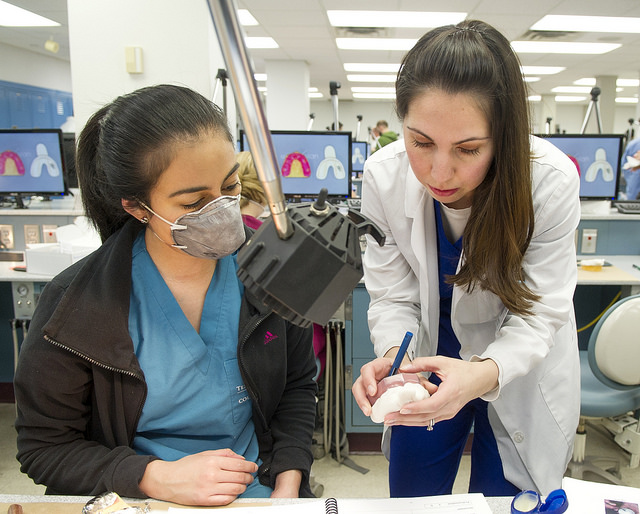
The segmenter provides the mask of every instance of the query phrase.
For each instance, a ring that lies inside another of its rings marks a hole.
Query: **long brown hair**
[[[475,98],[489,121],[494,150],[494,157],[484,181],[474,191],[471,213],[463,235],[463,249],[465,260],[459,272],[448,280],[453,284],[466,287],[469,292],[478,286],[497,295],[508,309],[514,313],[528,315],[532,313],[533,302],[540,298],[526,286],[522,262],[532,237],[534,226],[531,173],[530,130],[526,91],[518,59],[506,38],[490,25],[476,20],[467,20],[455,26],[440,27],[425,34],[404,58],[396,82],[396,111],[401,121],[405,117],[412,101],[428,89],[438,89],[450,94],[467,94]]]

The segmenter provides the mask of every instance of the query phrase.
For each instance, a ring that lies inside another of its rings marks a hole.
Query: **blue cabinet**
[[[66,121],[68,117],[73,115],[72,93],[8,82],[0,81],[0,128],[4,129],[43,128],[59,128]]]
[[[360,283],[353,291],[349,303],[351,314],[345,322],[345,399],[346,433],[365,432],[382,432],[383,425],[374,423],[366,416],[362,412],[353,398],[351,391],[351,386],[360,373],[360,368],[366,363],[374,359],[373,345],[370,340],[367,318],[367,312],[370,298],[364,284]]]

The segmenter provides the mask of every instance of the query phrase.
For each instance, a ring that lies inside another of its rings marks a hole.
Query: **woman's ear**
[[[148,223],[148,214],[146,209],[141,206],[139,202],[135,200],[121,199],[121,204],[124,210],[135,218],[144,223]]]

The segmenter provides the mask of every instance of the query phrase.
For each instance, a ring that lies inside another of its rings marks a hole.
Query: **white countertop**
[[[71,189],[73,195],[69,195],[62,197],[55,197],[50,200],[45,201],[40,197],[33,197],[31,200],[27,199],[23,199],[26,209],[17,209],[13,207],[4,207],[0,208],[0,215],[19,216],[78,216],[84,214],[79,190]]]

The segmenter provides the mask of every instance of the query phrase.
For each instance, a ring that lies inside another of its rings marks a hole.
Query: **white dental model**
[[[386,414],[399,411],[404,405],[408,403],[425,399],[429,397],[429,393],[421,384],[417,375],[405,374],[398,374],[382,379],[378,384],[378,390],[376,396],[370,399],[372,406],[370,418],[374,423],[380,423],[384,421]]]
[[[598,148],[595,153],[595,160],[588,168],[585,175],[585,182],[593,182],[597,179],[598,172],[601,172],[602,181],[609,182],[613,181],[615,177],[612,165],[606,160],[606,151],[602,148]]]
[[[45,168],[51,177],[56,177],[60,175],[60,170],[54,159],[49,156],[46,145],[39,143],[36,146],[36,151],[37,155],[31,164],[30,171],[31,176],[37,178],[41,176],[43,167]]]

